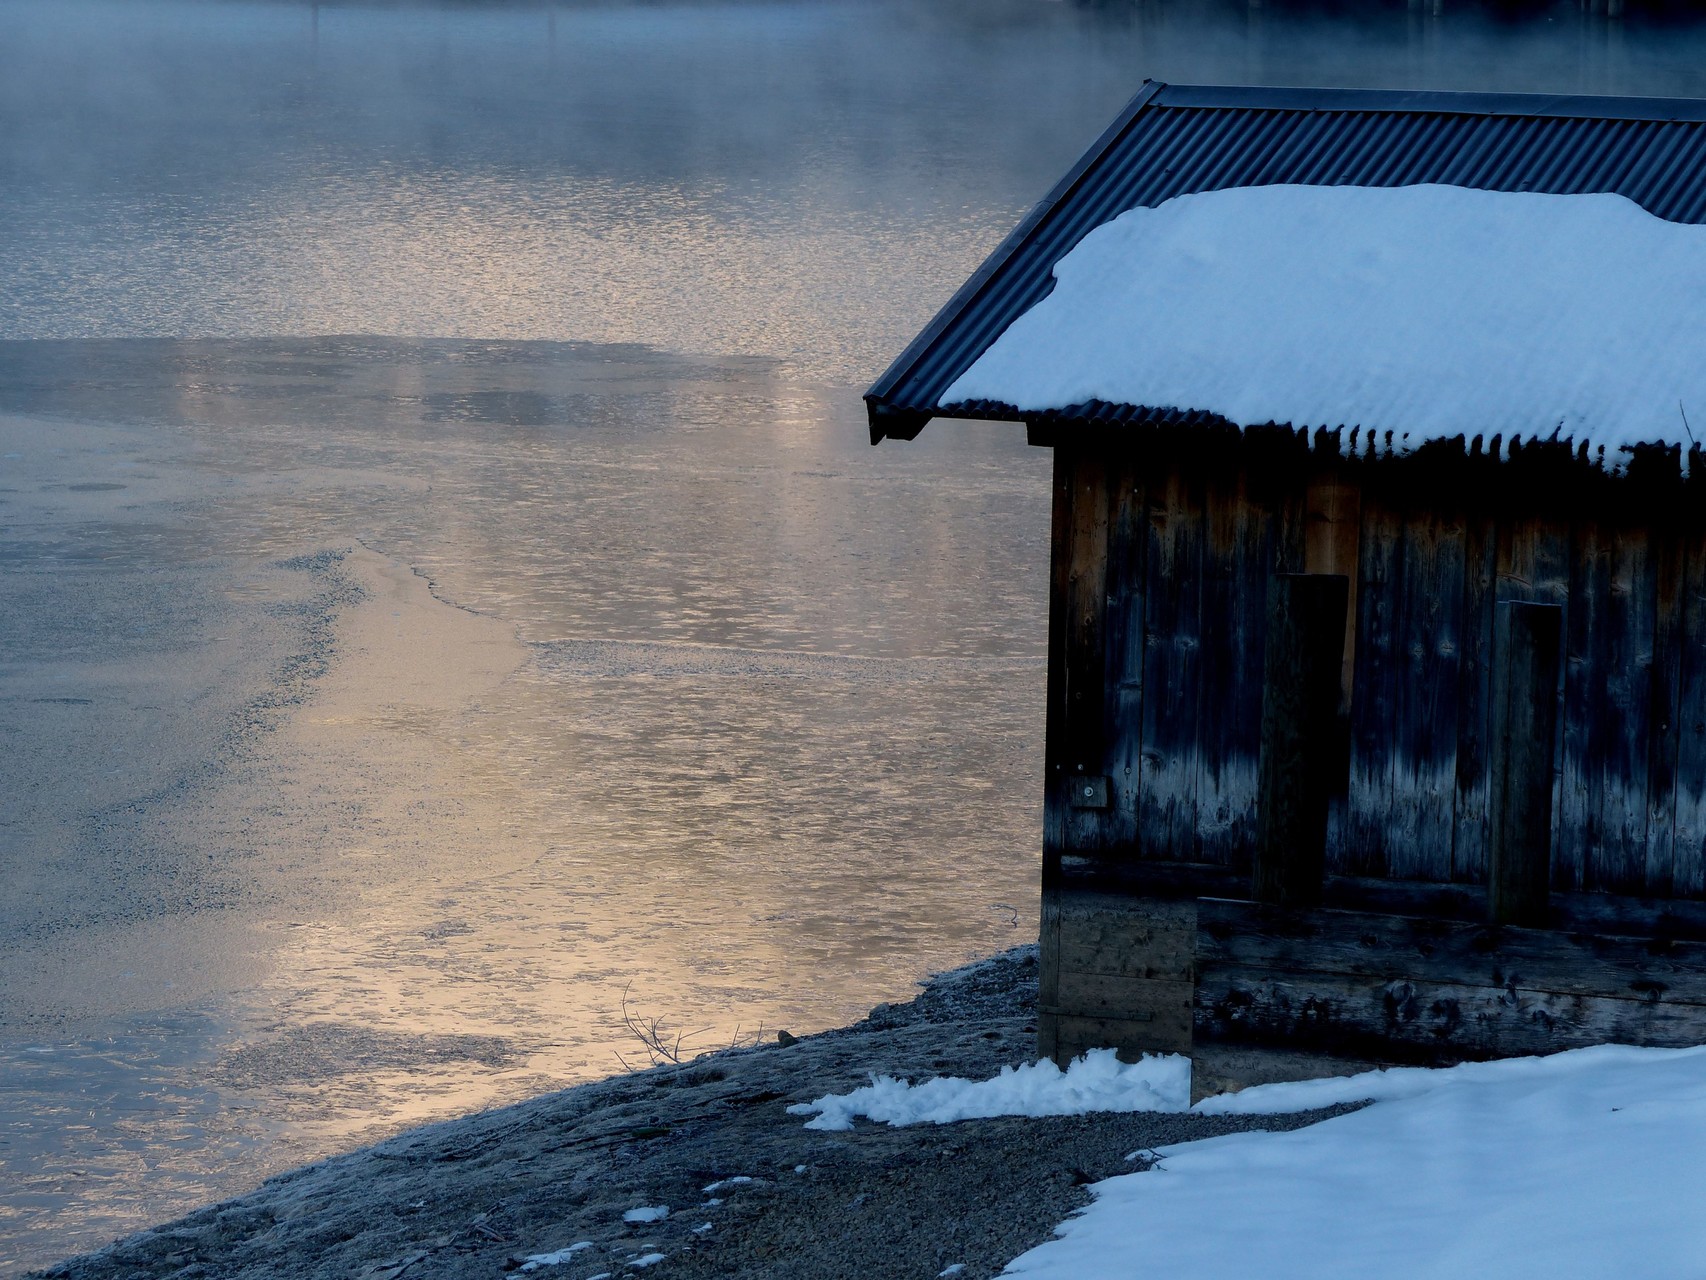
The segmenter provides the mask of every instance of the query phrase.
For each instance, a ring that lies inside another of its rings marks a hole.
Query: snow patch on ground
[[[1464,434],[1565,438],[1605,448],[1607,464],[1620,464],[1619,449],[1644,442],[1691,443],[1683,418],[1706,421],[1706,227],[1661,220],[1621,195],[1490,192],[1442,185],[1382,188],[1275,185],[1189,194],[1124,214],[1093,230],[1055,265],[1056,288],[1011,325],[941,397],[940,406],[991,399],[1031,413],[1094,401],[1212,412],[1240,425],[1343,426],[1396,435],[1399,448]]]
[[[593,1247],[593,1241],[581,1241],[551,1252],[526,1256],[519,1270],[525,1272],[529,1272],[549,1266],[557,1266],[569,1261],[580,1252]]]
[[[1370,1107],[1287,1133],[1250,1132],[1161,1148],[1155,1169],[1095,1183],[1096,1203],[1058,1228],[1057,1238],[1021,1256],[1003,1274],[1043,1280],[1084,1280],[1140,1274],[1191,1276],[1195,1280],[1366,1280],[1455,1280],[1462,1276],[1580,1280],[1638,1274],[1646,1280],[1700,1276],[1706,1268],[1706,1219],[1679,1206],[1677,1195],[1706,1184],[1706,1049],[1662,1050],[1603,1046],[1546,1057],[1473,1064],[1443,1070],[1397,1069],[1344,1078],[1264,1086],[1203,1101],[1195,1110],[1209,1114],[1288,1112],[1374,1098]]]
[[[624,1223],[639,1224],[657,1222],[668,1218],[670,1213],[669,1207],[664,1205],[657,1206],[643,1206],[628,1210],[623,1215]]]
[[[750,1184],[755,1180],[749,1176],[735,1176],[715,1181],[701,1188],[704,1195],[712,1195],[720,1191],[736,1186]]]
[[[1146,1056],[1137,1064],[1120,1063],[1113,1049],[1101,1049],[1073,1061],[1063,1073],[1052,1061],[1003,1068],[998,1076],[981,1082],[942,1076],[917,1085],[885,1075],[873,1076],[871,1084],[842,1095],[831,1095],[788,1107],[790,1114],[816,1116],[805,1127],[820,1130],[847,1130],[857,1115],[895,1126],[1003,1116],[1075,1115],[1107,1111],[1183,1112],[1189,1104],[1190,1060],[1180,1055]]]

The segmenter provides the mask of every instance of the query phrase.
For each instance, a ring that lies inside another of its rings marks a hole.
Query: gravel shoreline
[[[1069,1118],[984,1120],[900,1129],[864,1124],[842,1134],[808,1131],[787,1105],[859,1086],[874,1070],[916,1079],[945,1074],[982,1078],[1033,1054],[1037,952],[1027,946],[937,977],[908,1005],[880,1005],[860,1023],[786,1043],[726,1051],[681,1064],[667,1064],[425,1128],[276,1177],[252,1192],[32,1275],[63,1280],[355,1277],[371,1280],[503,1275],[521,1269],[528,1257],[591,1241],[561,1263],[531,1270],[549,1280],[587,1280],[592,1276],[826,1278],[932,1277],[956,1263],[967,1280],[993,1276],[1090,1199],[1086,1184],[1143,1166],[1127,1156],[1149,1148],[1251,1128],[1295,1128],[1345,1109],[1281,1117],[1108,1114]],[[629,1209],[664,1205],[671,1213],[657,1222],[625,1223]],[[747,1178],[707,1193],[712,1182]]]

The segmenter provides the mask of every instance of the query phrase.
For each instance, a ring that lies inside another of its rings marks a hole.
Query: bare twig
[[[632,1062],[618,1050],[612,1052],[625,1070],[632,1072],[648,1066],[680,1065],[728,1050],[752,1048],[764,1043],[766,1028],[762,1022],[755,1031],[746,1032],[738,1022],[726,1045],[716,1045],[697,1052],[690,1043],[714,1030],[708,1027],[692,1031],[672,1030],[663,1018],[645,1016],[637,1010],[631,1000],[631,980],[624,988],[621,1004],[622,1021],[628,1033],[641,1044],[647,1055],[647,1063]]]
[[[622,1018],[627,1031],[638,1040],[646,1050],[652,1066],[666,1064],[681,1065],[684,1042],[705,1033],[709,1028],[693,1032],[676,1031],[672,1037],[661,1018],[647,1018],[635,1012],[631,1005],[630,993],[632,980],[624,988],[621,1006]],[[635,1069],[617,1052],[618,1059],[628,1071]]]
[[[761,1022],[755,1031],[743,1033],[740,1024],[737,1024],[726,1047],[727,1050],[743,1049],[755,1047],[764,1042],[765,1025]]]

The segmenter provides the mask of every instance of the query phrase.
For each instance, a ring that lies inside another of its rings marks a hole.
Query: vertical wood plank
[[[1203,625],[1201,593],[1204,523],[1201,483],[1177,462],[1151,477],[1145,589],[1145,642],[1142,717],[1143,782],[1138,800],[1139,839],[1149,858],[1193,861],[1198,855],[1196,835],[1197,719]]]
[[[1350,874],[1379,876],[1387,873],[1389,819],[1393,798],[1395,752],[1392,727],[1397,722],[1401,651],[1397,618],[1402,588],[1402,514],[1384,497],[1365,490],[1362,502],[1358,636],[1350,730],[1350,760],[1342,870]]]
[[[1039,976],[1037,1025],[1037,1050],[1039,1058],[1054,1059],[1059,1049],[1059,1015],[1053,1011],[1059,1008],[1060,966],[1060,949],[1062,930],[1061,890],[1058,885],[1045,884],[1042,892],[1039,929]]]
[[[1496,593],[1499,600],[1554,604],[1564,608],[1563,626],[1567,635],[1575,612],[1570,596],[1572,535],[1570,527],[1556,518],[1528,517],[1503,520],[1498,528]],[[1572,881],[1560,868],[1558,827],[1562,825],[1564,783],[1561,768],[1554,785],[1557,794],[1554,811],[1558,818],[1554,825],[1554,889],[1579,888],[1579,881]],[[1562,737],[1564,672],[1560,662],[1558,733]],[[1562,744],[1555,759],[1561,757]]]
[[[1554,729],[1562,616],[1558,606],[1505,601],[1498,606],[1493,693],[1491,776],[1493,819],[1489,866],[1489,910],[1494,923],[1541,926],[1546,924],[1551,875]]]
[[[1303,528],[1303,557],[1294,567],[1276,563],[1276,570],[1343,575],[1347,578],[1349,591],[1334,766],[1337,786],[1329,805],[1326,857],[1329,870],[1342,873],[1349,868],[1346,856],[1351,707],[1354,687],[1360,569],[1362,489],[1359,481],[1335,459],[1325,469],[1312,471],[1304,485],[1300,506]],[[1331,441],[1322,440],[1320,456],[1336,452]]]
[[[1656,612],[1655,589],[1646,530],[1624,528],[1606,518],[1578,522],[1572,546],[1571,600],[1564,688],[1558,853],[1555,871],[1558,887],[1641,893],[1646,866],[1647,750],[1649,742],[1650,678]]]
[[[1206,537],[1202,569],[1202,633],[1198,679],[1196,813],[1197,859],[1210,863],[1233,866],[1246,860],[1256,837],[1257,766],[1263,699],[1262,653],[1266,623],[1265,602],[1272,554],[1272,526],[1267,514],[1251,499],[1241,470],[1236,476],[1220,471],[1204,485],[1204,526]]]
[[[1106,643],[1105,629],[1109,532],[1108,467],[1104,450],[1093,446],[1078,453],[1071,468],[1072,502],[1066,597],[1066,732],[1063,744],[1066,777],[1105,776],[1107,736]],[[1107,847],[1105,809],[1068,805],[1067,842],[1070,848],[1087,851]]]
[[[1067,630],[1074,459],[1072,446],[1061,444],[1053,448],[1047,683],[1045,720],[1044,853],[1043,877],[1045,894],[1058,877],[1059,857],[1066,847],[1069,806],[1066,795],[1067,677]]]
[[[1345,576],[1349,585],[1341,675],[1340,715],[1349,715],[1355,668],[1358,570],[1361,533],[1361,486],[1337,468],[1312,475],[1305,492],[1305,528],[1304,573]]]
[[[1349,581],[1342,575],[1272,575],[1268,588],[1259,776],[1258,829],[1252,883],[1256,900],[1284,906],[1318,905],[1325,871],[1325,842],[1329,801],[1336,785],[1333,766]]]
[[[1586,887],[1593,848],[1599,843],[1597,790],[1604,772],[1600,754],[1604,737],[1595,727],[1604,706],[1600,683],[1604,679],[1610,568],[1608,533],[1597,520],[1585,519],[1576,524],[1571,551],[1570,614],[1567,624],[1562,722],[1561,787],[1558,814],[1556,873],[1560,890]]]
[[[1538,517],[1502,520],[1497,532],[1496,591],[1500,600],[1567,605],[1569,595],[1571,530],[1562,521]]]
[[[1104,816],[1109,847],[1125,856],[1143,856],[1137,823],[1137,799],[1142,786],[1142,714],[1144,638],[1144,586],[1147,564],[1147,518],[1144,487],[1136,457],[1127,452],[1111,459],[1109,474],[1110,502],[1106,618],[1106,662],[1104,682],[1108,724],[1107,766],[1110,785],[1110,805]]]
[[[1589,887],[1622,893],[1643,894],[1647,859],[1648,753],[1651,738],[1652,670],[1656,620],[1656,577],[1648,529],[1623,527],[1610,531],[1603,635],[1595,648],[1605,664],[1597,684],[1600,703],[1594,726],[1598,741],[1595,754],[1602,770],[1595,791],[1599,840],[1586,881]]]
[[[1457,706],[1465,568],[1464,521],[1443,484],[1418,493],[1404,520],[1400,603],[1395,620],[1396,664],[1393,781],[1386,840],[1388,874],[1403,879],[1446,881],[1451,874],[1456,780]]]
[[[1490,730],[1490,683],[1493,648],[1497,571],[1497,530],[1493,519],[1482,510],[1472,510],[1465,520],[1465,565],[1460,644],[1452,880],[1476,885],[1485,882],[1489,834],[1488,741]]]
[[[1652,549],[1654,573],[1654,611],[1653,656],[1650,685],[1646,862],[1643,878],[1648,893],[1667,897],[1672,891],[1675,855],[1676,783],[1679,738],[1682,731],[1680,693],[1684,622],[1684,543],[1676,528],[1666,526],[1656,535]]]
[[[1675,830],[1672,851],[1672,892],[1680,897],[1698,898],[1706,895],[1706,536],[1690,531],[1681,550],[1682,597],[1678,671],[1677,753],[1674,796]]]

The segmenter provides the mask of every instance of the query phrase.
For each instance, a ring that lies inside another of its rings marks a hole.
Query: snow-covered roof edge
[[[1637,445],[1692,446],[1688,404],[1706,421],[1706,229],[1665,221],[1618,194],[1546,195],[1428,184],[1400,188],[1260,186],[1187,195],[1127,213],[1093,230],[1054,265],[1055,289],[1018,318],[942,393],[938,409],[995,401],[1027,417],[1092,404],[1175,407],[1238,424],[1285,423],[1304,428],[1350,426],[1392,451],[1475,433],[1508,444],[1522,438],[1573,442],[1614,471]]]
[[[909,438],[937,413],[940,393],[980,355],[1004,327],[1051,289],[1050,268],[1086,232],[1131,208],[1153,206],[1176,195],[1260,183],[1387,185],[1449,182],[1503,190],[1620,192],[1657,216],[1676,222],[1706,222],[1706,102],[1694,100],[1146,84],[1122,115],[942,309],[865,395],[874,443],[886,436]],[[1018,418],[1003,405],[956,407],[956,416]],[[1107,420],[1128,420],[1132,412],[1102,413],[1108,406],[1091,406]]]

